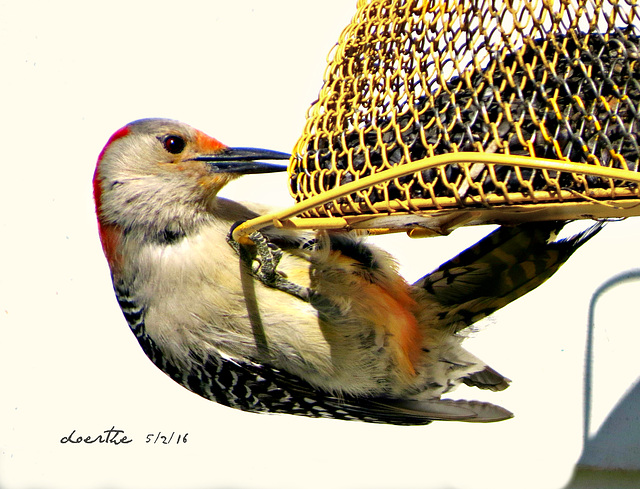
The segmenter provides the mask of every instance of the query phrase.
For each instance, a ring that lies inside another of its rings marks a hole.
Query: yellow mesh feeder
[[[469,1],[359,0],[357,13],[332,52],[320,96],[309,110],[304,132],[296,144],[289,168],[290,191],[298,203],[285,211],[247,222],[235,230],[237,238],[272,222],[278,227],[368,229],[374,232],[408,231],[412,235],[445,234],[457,226],[488,223],[505,224],[541,220],[640,216],[640,149],[637,139],[640,123],[640,42],[637,24],[640,8],[635,0],[473,0]]]

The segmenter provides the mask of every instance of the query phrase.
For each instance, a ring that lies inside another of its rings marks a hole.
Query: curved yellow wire
[[[233,231],[233,238],[237,241],[244,241],[249,234],[264,227],[296,216],[304,212],[364,189],[390,180],[438,166],[459,163],[477,163],[494,164],[552,170],[571,173],[587,174],[600,177],[633,182],[640,184],[640,173],[631,171],[581,163],[575,163],[564,161],[494,153],[466,152],[456,152],[431,157],[396,166],[335,188],[309,198],[283,210],[263,215],[243,223]],[[308,218],[308,228],[335,227],[323,225],[322,218]],[[338,218],[331,221],[335,223],[343,223],[343,219]]]

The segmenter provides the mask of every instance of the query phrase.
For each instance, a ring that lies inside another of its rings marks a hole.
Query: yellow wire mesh
[[[640,95],[640,43],[636,27],[639,11],[636,0],[359,0],[357,13],[332,52],[319,98],[310,108],[304,132],[296,145],[289,172],[291,193],[299,203],[322,200],[322,196],[405,164],[415,171],[382,181],[304,210],[302,218],[328,218],[401,213],[418,214],[444,209],[490,209],[493,221],[497,210],[511,206],[603,201],[614,202],[607,216],[616,215],[617,203],[625,199],[638,203],[640,149],[637,142]],[[430,158],[458,153],[453,162],[429,166]],[[543,218],[575,217],[564,211],[543,213]],[[555,166],[540,166],[539,161],[554,160]],[[528,160],[539,162],[532,167],[527,165]],[[489,157],[478,162],[481,152]]]

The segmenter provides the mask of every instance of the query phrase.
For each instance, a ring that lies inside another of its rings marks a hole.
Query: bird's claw
[[[249,245],[247,246],[240,243],[233,238],[233,230],[236,226],[234,225],[227,237],[227,241],[236,252],[251,268],[253,276],[266,286],[285,292],[309,303],[309,289],[288,280],[282,273],[278,272],[277,268],[283,255],[282,251],[279,247],[272,243],[261,233],[257,231],[252,233],[247,237],[253,242],[253,246]]]
[[[273,287],[278,281],[281,276],[277,271],[277,267],[282,257],[282,250],[268,241],[262,233],[256,231],[249,235],[249,239],[255,244],[256,258],[258,263],[256,267],[252,267],[254,275],[264,284]]]

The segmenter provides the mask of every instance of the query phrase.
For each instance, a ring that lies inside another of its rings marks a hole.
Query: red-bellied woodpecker
[[[497,391],[506,388],[510,381],[461,347],[463,329],[546,281],[573,252],[600,229],[599,223],[570,239],[553,241],[564,222],[551,222],[502,227],[413,285],[406,284],[389,254],[367,243],[364,237],[345,232],[302,232],[267,228],[255,236],[255,247],[242,247],[228,237],[233,224],[258,215],[247,206],[216,196],[225,184],[242,174],[285,170],[287,165],[259,160],[286,160],[289,155],[271,151],[228,147],[183,123],[162,119],[148,119],[134,122],[115,132],[100,155],[93,182],[101,241],[111,272],[117,299],[128,323],[148,357],[174,380],[203,397],[246,411],[282,413],[396,424],[426,424],[433,420],[496,421],[512,416],[506,409],[487,403],[440,399],[460,383]]]

